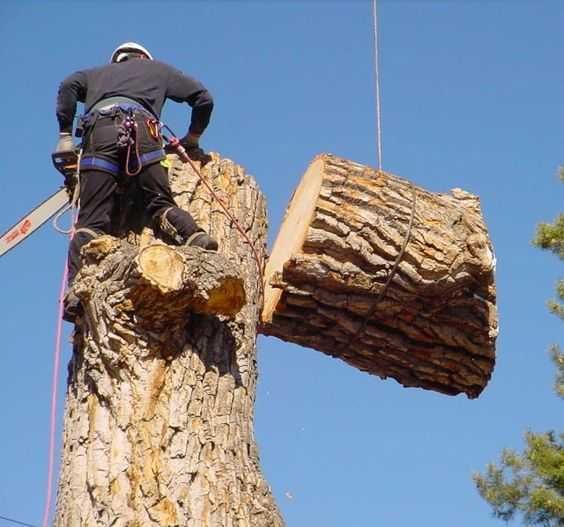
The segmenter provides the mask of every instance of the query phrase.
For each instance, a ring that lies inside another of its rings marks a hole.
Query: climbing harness
[[[135,118],[133,108],[125,111],[121,121],[117,128],[117,139],[116,143],[118,148],[126,150],[125,158],[124,171],[127,176],[134,176],[139,174],[143,167],[141,156],[139,151],[138,136],[138,124]],[[133,150],[134,152],[134,158],[130,157]]]
[[[141,136],[140,127],[146,126],[149,136],[159,143],[161,139],[159,134],[160,124],[152,112],[136,101],[127,97],[115,96],[101,100],[89,109],[88,113],[80,117],[76,133],[76,137],[83,137],[83,143],[85,147],[85,153],[80,162],[81,169],[97,169],[109,172],[115,176],[122,174],[129,176],[135,176],[139,174],[145,165],[163,158],[165,154],[161,147],[141,154],[139,143]],[[99,126],[113,126],[117,132],[116,146],[123,154],[123,168],[120,162],[108,159],[95,151],[91,152],[87,144],[89,135]]]

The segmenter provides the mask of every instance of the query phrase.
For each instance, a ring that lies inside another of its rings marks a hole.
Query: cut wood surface
[[[382,378],[392,377],[405,386],[426,388],[447,394],[465,393],[471,398],[477,397],[489,381],[495,362],[495,341],[498,331],[494,275],[495,259],[477,197],[458,188],[445,195],[430,192],[398,177],[325,153],[314,159],[293,196],[266,267],[266,287],[261,332],[320,351]]]
[[[196,248],[171,247],[155,240],[149,228],[141,236],[129,233],[127,240],[106,236],[99,238],[83,248],[84,267],[76,278],[75,289],[84,307],[84,314],[77,322],[67,388],[62,457],[55,527],[174,527],[234,526],[243,527],[279,527],[284,525],[270,489],[262,475],[253,429],[254,403],[257,377],[255,340],[261,300],[260,278],[252,252],[192,168],[171,157],[171,187],[179,205],[192,213],[200,225],[219,242],[219,254]],[[214,155],[214,162],[201,171],[255,245],[260,258],[264,255],[266,232],[265,202],[256,182],[234,163]]]

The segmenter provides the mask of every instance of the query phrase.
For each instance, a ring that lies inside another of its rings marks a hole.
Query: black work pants
[[[80,248],[99,234],[109,234],[112,230],[112,220],[118,202],[116,192],[120,182],[137,189],[145,211],[153,222],[153,226],[159,227],[159,218],[166,211],[167,224],[174,230],[176,244],[185,241],[195,232],[200,230],[190,214],[177,207],[171,192],[167,170],[158,162],[164,157],[161,138],[151,134],[147,124],[150,117],[146,112],[140,111],[132,114],[136,123],[138,153],[142,157],[151,156],[151,161],[144,164],[140,172],[134,176],[123,175],[126,170],[126,153],[123,148],[118,147],[120,127],[127,113],[113,109],[106,113],[101,113],[90,119],[85,130],[80,178],[80,208],[76,228],[76,233],[71,242],[69,250],[69,285],[73,281],[80,266]]]
[[[117,205],[116,198],[118,183],[115,176],[107,172],[99,170],[86,170],[80,174],[80,205],[79,214],[76,226],[77,231],[70,244],[69,251],[69,285],[73,280],[80,267],[80,250],[82,246],[90,241],[97,235],[111,233],[114,209]],[[154,163],[142,169],[138,175],[133,177],[137,178],[136,184],[145,209],[152,220],[154,225],[158,224],[158,218],[166,209],[172,209],[173,214],[167,214],[167,218],[174,223],[174,227],[185,240],[199,229],[191,215],[177,207],[171,192],[166,169],[159,163]]]

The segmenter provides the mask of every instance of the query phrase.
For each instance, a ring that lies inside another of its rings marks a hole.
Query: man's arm
[[[176,102],[187,102],[192,108],[191,122],[188,131],[189,135],[197,139],[204,131],[208,126],[213,109],[214,103],[211,95],[199,80],[194,79],[171,67],[168,82],[166,97],[171,99]]]
[[[73,120],[75,115],[77,102],[85,102],[87,87],[87,77],[86,73],[82,71],[78,71],[69,76],[60,84],[58,92],[56,113],[59,125],[59,131],[62,133],[72,133]]]

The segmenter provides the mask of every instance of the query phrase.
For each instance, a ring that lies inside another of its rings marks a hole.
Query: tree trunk
[[[220,244],[220,255],[195,248],[174,248],[155,241],[147,228],[141,236],[129,236],[127,241],[105,236],[92,242],[83,250],[84,266],[74,284],[85,310],[75,329],[73,357],[70,363],[65,415],[63,452],[55,527],[276,526],[284,525],[266,481],[262,478],[253,430],[253,416],[257,374],[255,342],[261,292],[258,267],[247,245],[191,168],[175,160],[170,171],[172,187],[179,205],[188,210]],[[216,159],[201,171],[252,240],[259,255],[263,256],[266,231],[265,203],[256,183],[232,162]]]
[[[391,376],[405,386],[421,387],[449,394],[465,393],[471,398],[477,397],[488,382],[494,366],[497,319],[494,277],[495,260],[477,197],[456,188],[450,195],[431,193],[397,177],[330,155],[320,155],[313,161],[293,197],[266,268],[266,289],[261,331],[339,358],[360,369],[384,378]]]

